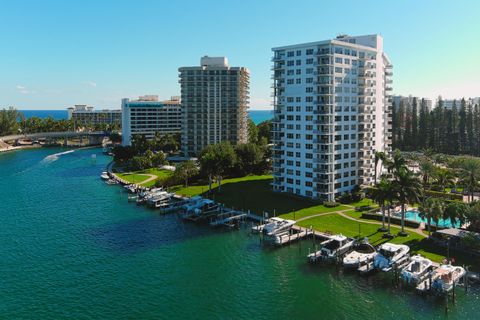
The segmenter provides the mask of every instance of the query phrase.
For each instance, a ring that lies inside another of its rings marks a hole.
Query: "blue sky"
[[[45,0],[39,1],[1,0],[0,8],[0,107],[15,106],[21,109],[63,109],[72,104],[85,103],[101,108],[119,108],[121,97],[134,97],[145,94],[158,94],[162,99],[179,94],[178,67],[198,64],[200,57],[206,54],[227,56],[231,65],[249,67],[251,74],[251,109],[270,109],[271,47],[327,39],[342,33],[353,35],[381,33],[385,40],[385,49],[394,64],[394,93],[435,97],[441,94],[444,98],[480,96],[480,1],[409,0],[397,1],[259,1],[159,1],[68,0],[58,1]]]

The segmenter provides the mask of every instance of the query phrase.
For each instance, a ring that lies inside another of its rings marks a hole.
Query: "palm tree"
[[[388,161],[387,161],[386,165],[389,171],[394,173],[399,171],[402,168],[407,168],[407,164],[406,159],[402,156],[401,152],[397,149],[393,154],[392,159]]]
[[[437,168],[436,172],[435,173],[435,179],[438,184],[443,192],[445,191],[445,186],[450,185],[454,184],[454,178],[452,173],[449,169],[443,168]]]
[[[382,232],[383,232],[387,230],[385,227],[385,207],[389,194],[390,192],[391,194],[391,189],[389,181],[384,177],[382,177],[382,178],[375,188],[371,191],[373,191],[372,198],[376,203],[378,203],[381,209],[382,213],[382,227],[378,230]]]
[[[405,167],[399,167],[394,173],[395,178],[393,182],[396,193],[397,198],[401,205],[401,230],[400,235],[405,236],[407,235],[404,230],[405,218],[405,210],[406,204],[411,203],[411,204],[420,202],[420,197],[422,193],[422,187],[420,182],[416,176],[414,175],[412,171]]]
[[[424,192],[425,192],[428,186],[430,178],[432,177],[435,171],[435,167],[431,161],[427,158],[423,158],[420,162],[419,164],[419,168],[421,173],[422,179],[422,183]]]
[[[421,207],[419,207],[419,215],[422,219],[426,219],[427,221],[427,229],[429,233],[430,236],[431,234],[431,224],[432,220],[437,221],[437,225],[438,224],[438,220],[441,215],[442,215],[443,207],[443,203],[441,199],[435,198],[429,198],[425,200]]]
[[[381,164],[385,163],[387,160],[386,154],[383,152],[375,152],[375,169],[374,167],[375,173],[375,185],[377,185],[377,172],[378,162],[381,161]],[[381,169],[380,172],[382,171]]]
[[[446,205],[444,211],[443,216],[443,220],[450,219],[451,223],[454,228],[459,221],[462,226],[466,221],[466,217],[468,213],[469,208],[467,204],[459,202],[451,202]]]
[[[477,181],[480,176],[480,162],[473,158],[466,158],[461,165],[462,183],[464,187],[470,194],[470,201],[473,201],[473,194],[475,190],[477,185]]]

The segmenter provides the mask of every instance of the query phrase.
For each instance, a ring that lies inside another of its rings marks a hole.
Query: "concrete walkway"
[[[333,214],[337,214],[347,219],[354,221],[368,224],[381,225],[382,225],[382,222],[374,221],[370,221],[362,219],[357,219],[346,214],[344,213],[350,211],[351,211],[351,209],[348,209],[344,210],[321,213],[304,217],[301,218],[296,220],[298,222],[307,220],[312,218]],[[416,229],[405,227],[405,230],[412,232],[414,232],[419,235],[426,238],[427,236],[422,232],[421,225],[420,227]],[[395,225],[392,226],[399,227],[401,226]],[[350,206],[348,206],[352,208],[354,207]]]

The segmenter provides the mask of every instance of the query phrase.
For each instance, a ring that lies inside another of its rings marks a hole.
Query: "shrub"
[[[339,203],[331,201],[327,201],[323,203],[324,206],[328,208],[331,208],[339,206]]]
[[[355,207],[355,211],[361,212],[366,211],[372,210],[373,208],[372,206],[368,205],[365,205],[361,206]]]

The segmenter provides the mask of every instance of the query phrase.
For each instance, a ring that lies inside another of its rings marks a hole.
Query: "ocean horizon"
[[[23,113],[26,118],[38,117],[43,119],[49,117],[51,117],[56,120],[60,120],[67,119],[68,115],[67,110],[18,110]],[[265,121],[273,119],[273,110],[249,110],[248,112],[249,116],[255,124],[258,124]]]

